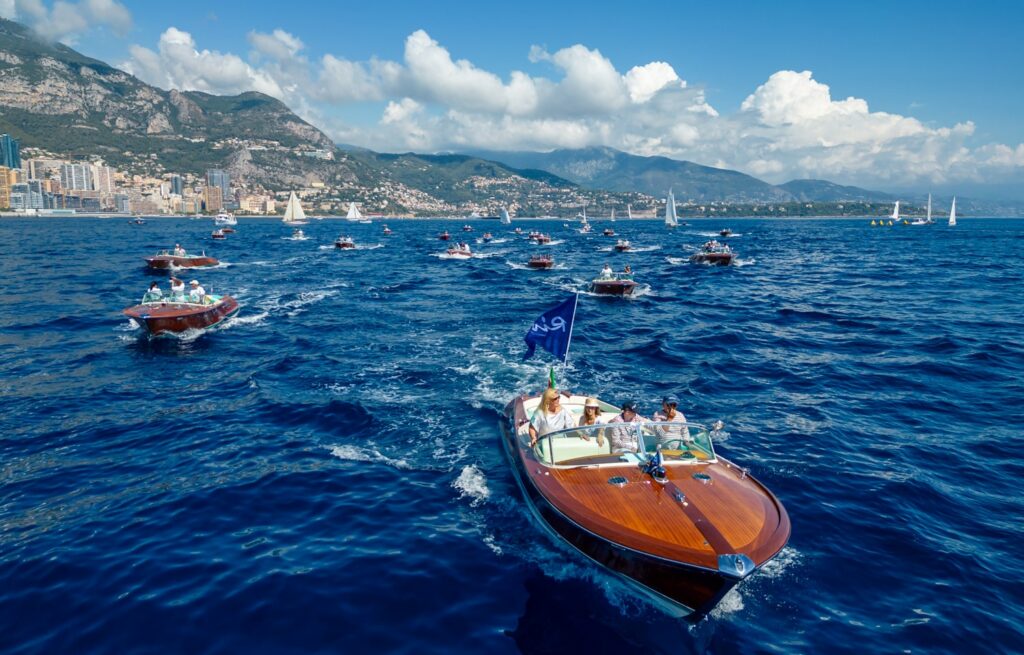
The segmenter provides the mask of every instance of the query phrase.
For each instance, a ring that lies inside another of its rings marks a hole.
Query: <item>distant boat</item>
[[[928,197],[927,210],[927,214],[925,220],[918,219],[912,222],[911,221],[911,225],[928,225],[935,224],[931,217],[932,213],[931,195],[930,193]]]
[[[615,222],[615,212],[614,208],[611,209],[610,222]]]
[[[349,208],[347,213],[346,218],[350,220],[361,220],[363,217],[358,208],[357,207],[355,202],[350,202]]]
[[[500,214],[500,220],[502,224],[511,224],[511,219],[507,208],[502,207]]]
[[[675,228],[678,224],[677,213],[674,195],[671,187],[666,200],[666,208],[665,225],[669,228]]]
[[[891,214],[890,220],[894,222],[899,222],[899,207],[900,201],[897,200],[895,203],[892,215]]]
[[[631,211],[631,205],[627,203],[627,218],[631,220],[633,219],[633,217]]]
[[[948,225],[951,226],[956,226],[957,222],[956,221],[956,199],[954,195],[952,202],[949,218]]]
[[[231,225],[229,226],[237,225],[237,221],[235,217],[231,214],[226,212],[219,212],[214,218],[214,223],[217,225]]]
[[[295,192],[292,191],[287,204],[283,220],[284,224],[291,226],[307,225],[306,216]]]

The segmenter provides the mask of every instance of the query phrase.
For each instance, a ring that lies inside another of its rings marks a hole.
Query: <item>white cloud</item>
[[[42,0],[3,0],[0,4],[0,16],[25,23],[43,36],[68,43],[73,43],[78,36],[96,27],[108,27],[121,36],[125,34],[132,28],[132,16],[126,7],[116,0],[83,0],[76,2],[57,0],[50,9]]]
[[[934,128],[912,117],[870,110],[867,100],[855,97],[833,100],[829,86],[815,79],[810,71],[778,71],[755,89],[735,112],[722,114],[709,103],[703,88],[687,84],[668,61],[656,61],[634,66],[623,74],[599,50],[576,44],[552,52],[534,45],[525,58],[534,69],[500,75],[456,56],[422,29],[407,36],[401,62],[375,58],[359,62],[330,53],[310,62],[300,38],[279,29],[269,33],[251,32],[249,64],[234,54],[200,49],[189,34],[170,27],[162,36],[156,51],[134,45],[129,66],[138,76],[161,86],[225,93],[258,90],[285,100],[302,115],[322,125],[337,140],[383,150],[441,150],[467,148],[541,149],[606,145],[643,155],[660,155],[741,170],[774,182],[801,177],[822,177],[842,183],[888,185],[961,179],[985,179],[988,174],[1018,181],[1024,174],[1024,147],[995,144],[972,148],[974,125],[970,122]],[[366,119],[365,103],[379,103],[375,121]],[[343,119],[352,104],[359,104],[360,120]]]

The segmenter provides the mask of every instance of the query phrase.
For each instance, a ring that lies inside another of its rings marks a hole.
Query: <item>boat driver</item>
[[[144,296],[142,301],[143,303],[152,302],[157,302],[162,299],[163,295],[158,282],[154,281],[150,285]]]
[[[638,452],[639,447],[636,428],[624,426],[612,426],[612,424],[631,424],[647,421],[636,412],[636,403],[632,401],[627,401],[622,404],[620,414],[608,421],[609,427],[606,432],[609,438],[613,453]]]
[[[576,422],[570,411],[560,405],[560,394],[557,389],[550,387],[543,392],[540,404],[534,413],[529,426],[530,446],[534,447],[539,439],[549,433],[576,427]]]
[[[606,263],[600,274],[599,279],[605,280],[609,280],[614,279],[614,273],[610,265]]]
[[[665,447],[668,441],[678,442],[674,445],[679,446],[678,441],[693,442],[686,422],[686,417],[677,410],[678,398],[673,394],[668,394],[662,400],[662,410],[655,413],[652,420],[656,422],[679,423],[680,425],[669,425],[655,426],[658,444]]]
[[[185,290],[184,283],[179,279],[173,276],[169,279],[171,284],[170,291],[171,301],[184,301]]]
[[[186,256],[186,252],[179,244],[175,244],[174,250],[173,252],[174,256],[182,257]]]
[[[194,303],[203,304],[206,296],[206,293],[204,288],[200,286],[198,280],[191,280],[190,285],[189,300]]]

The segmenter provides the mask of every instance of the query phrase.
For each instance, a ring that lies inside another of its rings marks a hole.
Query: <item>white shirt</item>
[[[184,295],[184,283],[180,282],[174,283],[172,282],[170,291],[172,297],[180,297]]]
[[[688,427],[682,426],[677,427],[673,426],[658,426],[654,428],[658,435],[658,442],[664,446],[667,441],[682,439],[686,441],[692,441]],[[686,423],[686,419],[682,412],[677,410],[673,418],[669,419],[665,413],[661,411],[655,413],[652,420],[658,422]]]
[[[646,419],[642,418],[639,414],[635,414],[633,419],[627,423],[620,412],[607,423],[612,424],[618,423],[623,425],[619,427],[612,427],[608,429],[608,434],[613,452],[638,452],[639,446],[635,427],[627,427],[627,425],[644,422]]]
[[[576,427],[576,422],[570,411],[562,406],[557,413],[551,414],[546,414],[539,409],[534,413],[531,423],[537,433],[538,439],[549,433]]]
[[[205,290],[202,286],[198,285],[190,290],[189,297],[192,302],[201,303],[206,294]]]

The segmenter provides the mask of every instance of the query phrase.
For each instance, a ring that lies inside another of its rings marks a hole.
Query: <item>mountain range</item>
[[[433,213],[463,212],[468,208],[507,206],[535,215],[561,212],[584,203],[652,211],[670,187],[679,202],[750,204],[862,202],[872,204],[892,202],[894,195],[818,180],[794,180],[777,186],[740,172],[655,156],[638,156],[604,146],[543,152],[472,151],[448,154],[384,154],[357,147],[337,145],[318,128],[296,115],[280,100],[255,92],[223,97],[200,92],[158,89],[119,69],[60,44],[43,39],[19,23],[0,19],[0,132],[10,133],[25,146],[61,157],[101,157],[109,164],[132,172],[159,176],[168,172],[202,174],[209,168],[226,168],[235,179],[276,191],[320,182],[334,194],[375,207]],[[960,208],[971,212],[971,200],[960,199]]]

